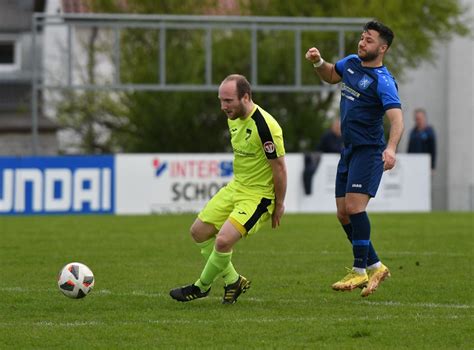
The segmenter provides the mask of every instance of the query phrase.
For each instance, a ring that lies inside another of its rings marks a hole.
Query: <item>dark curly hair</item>
[[[392,30],[387,26],[382,23],[375,20],[373,20],[367,23],[366,23],[363,29],[364,31],[365,32],[369,30],[373,30],[378,32],[381,39],[385,41],[389,48],[394,38],[394,34]]]

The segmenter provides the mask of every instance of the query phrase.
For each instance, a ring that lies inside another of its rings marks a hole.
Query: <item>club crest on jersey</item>
[[[268,141],[264,143],[263,147],[266,153],[273,153],[275,150],[275,146],[273,142],[272,141]]]
[[[366,89],[374,80],[367,75],[365,73],[361,80],[357,84],[359,88],[364,89]]]

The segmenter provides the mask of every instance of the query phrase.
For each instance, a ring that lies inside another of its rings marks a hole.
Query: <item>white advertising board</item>
[[[141,214],[179,212],[198,212],[218,189],[231,180],[233,174],[232,167],[232,154],[145,154],[139,155],[132,154],[128,155],[117,155],[115,159],[116,181],[116,214]],[[431,211],[431,198],[430,194],[431,182],[429,155],[418,155],[398,154],[396,169],[385,172],[376,197],[370,201],[368,210],[386,212]],[[334,181],[339,155],[326,154],[322,155],[317,168],[311,179],[311,193],[306,195],[303,185],[304,154],[288,154],[286,158],[288,173],[288,189],[285,203],[287,212],[335,212]]]
[[[116,214],[136,214],[190,212],[199,211],[212,196],[223,186],[232,179],[233,174],[232,165],[233,154],[145,154],[141,155],[116,155],[116,162]]]
[[[431,184],[430,159],[428,155],[416,154],[398,154],[396,168],[385,172],[375,198],[371,199],[367,209],[372,212],[425,212],[431,210]],[[335,197],[335,176],[340,155],[334,154],[323,154],[311,181],[311,194],[306,194],[303,186],[302,175],[304,167],[303,156],[295,162],[289,159],[292,165],[288,174],[291,191],[298,191],[297,197],[296,212],[336,212]]]

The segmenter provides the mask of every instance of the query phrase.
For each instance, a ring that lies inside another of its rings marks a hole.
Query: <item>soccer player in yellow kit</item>
[[[253,102],[250,84],[243,75],[233,74],[225,78],[220,85],[218,96],[222,109],[227,116],[234,157],[234,178],[213,197],[198,215],[190,230],[191,235],[204,258],[206,263],[199,278],[192,284],[170,290],[170,295],[173,299],[184,302],[208,296],[213,282],[221,275],[225,284],[222,304],[234,304],[240,294],[245,292],[250,286],[250,281],[236,271],[231,261],[233,246],[242,238],[257,232],[264,222],[271,217],[273,229],[279,226],[284,210],[284,201],[287,184],[287,175],[284,157],[285,152],[281,127],[271,115]]]

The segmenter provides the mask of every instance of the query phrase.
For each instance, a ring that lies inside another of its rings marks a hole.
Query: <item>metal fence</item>
[[[302,43],[302,32],[337,32],[337,44],[339,56],[344,56],[345,33],[359,31],[369,19],[363,18],[312,18],[290,17],[199,16],[189,15],[152,15],[108,14],[46,14],[38,13],[33,15],[32,22],[33,69],[32,80],[32,154],[38,154],[38,125],[39,93],[44,89],[57,90],[70,89],[124,91],[122,90],[153,91],[216,91],[218,86],[213,84],[212,69],[213,31],[225,29],[250,31],[250,78],[253,90],[264,92],[306,92],[334,90],[335,86],[325,85],[302,85],[302,69],[301,64],[303,52]],[[113,78],[109,84],[92,84],[74,83],[73,78],[73,34],[76,29],[96,28],[111,30],[113,34],[111,56],[114,63]],[[157,60],[158,73],[157,82],[153,84],[134,84],[121,82],[120,72],[121,31],[131,28],[138,28],[159,31],[158,40],[159,56]],[[167,43],[166,38],[168,30],[203,30],[205,34],[204,45],[205,76],[202,84],[182,84],[168,83],[166,75],[166,61]],[[294,77],[292,85],[263,85],[258,83],[258,33],[271,30],[290,31],[294,37]],[[44,72],[44,64],[36,64],[37,61],[42,62],[42,57],[44,40],[41,34],[45,29],[52,26],[60,26],[66,29],[66,39],[63,46],[66,57],[66,83],[45,84],[43,80]]]

